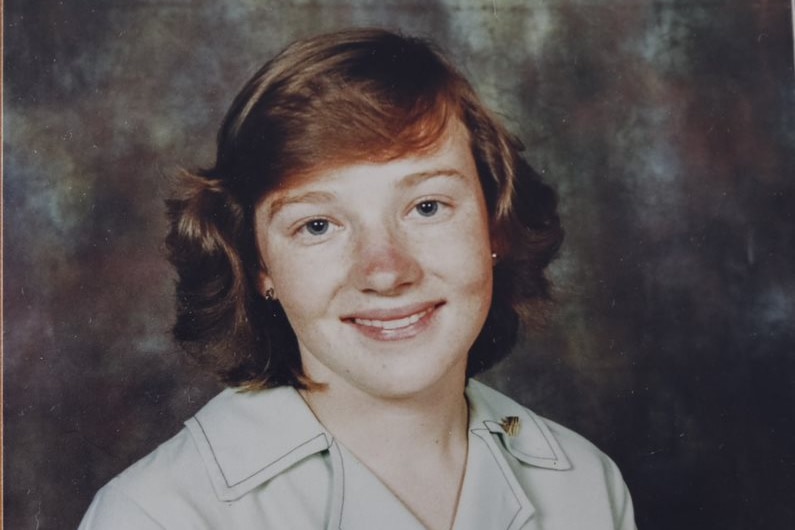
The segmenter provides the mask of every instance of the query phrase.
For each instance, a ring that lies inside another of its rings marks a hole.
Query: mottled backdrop
[[[795,529],[795,131],[790,0],[563,0],[425,1],[327,0],[222,2],[215,0],[5,0],[4,196],[5,200],[5,521],[9,529],[63,529],[75,527],[97,487],[171,435],[218,388],[212,380],[193,369],[170,340],[173,278],[162,252],[164,176],[180,166],[196,167],[212,161],[214,133],[232,96],[258,65],[292,39],[348,25],[381,25],[433,38],[452,53],[483,94],[528,144],[527,157],[559,189],[568,239],[554,271],[560,306],[549,332],[532,338],[485,378],[541,412],[582,432],[617,460],[633,493],[642,529]]]

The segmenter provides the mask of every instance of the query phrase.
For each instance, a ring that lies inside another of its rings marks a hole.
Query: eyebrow
[[[412,187],[424,181],[437,177],[452,177],[452,178],[465,180],[467,178],[459,171],[452,168],[443,168],[436,170],[414,173],[404,176],[398,183],[399,188],[404,189]]]
[[[291,195],[288,194],[275,199],[270,206],[268,213],[268,220],[271,221],[280,210],[289,205],[299,203],[325,203],[332,202],[336,196],[332,193],[321,191],[307,191],[307,192]]]

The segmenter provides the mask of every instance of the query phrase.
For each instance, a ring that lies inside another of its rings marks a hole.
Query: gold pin
[[[501,427],[508,436],[514,436],[518,434],[520,429],[520,422],[519,417],[515,416],[509,416],[503,418],[500,423]]]

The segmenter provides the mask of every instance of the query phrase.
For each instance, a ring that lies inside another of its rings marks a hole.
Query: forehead
[[[333,175],[359,168],[365,171],[371,170],[373,174],[381,173],[385,168],[390,167],[410,173],[416,173],[435,170],[438,165],[465,166],[472,158],[469,130],[457,119],[449,121],[433,141],[423,146],[402,145],[396,144],[385,150],[338,156],[311,166],[305,170],[286,175],[281,180],[279,184],[269,195],[276,195],[291,189],[307,186]]]
[[[479,178],[470,146],[469,136],[464,126],[454,126],[449,129],[428,149],[407,152],[402,156],[386,160],[372,159],[354,159],[349,162],[333,166],[318,166],[311,171],[286,178],[279,187],[266,195],[259,204],[261,213],[266,213],[270,217],[287,205],[306,202],[322,203],[332,201],[340,193],[346,196],[350,191],[359,196],[382,192],[386,189],[407,190],[435,178],[452,178],[470,186],[479,187]]]

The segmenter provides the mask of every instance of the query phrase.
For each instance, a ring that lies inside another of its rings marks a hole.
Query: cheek
[[[309,273],[311,269],[298,266],[289,267],[282,263],[277,263],[272,269],[272,277],[275,293],[293,330],[301,341],[305,340],[306,330],[315,328],[312,324],[322,313],[323,304],[318,292],[317,276]]]
[[[492,251],[487,218],[484,210],[480,209],[477,213],[474,213],[467,218],[467,227],[460,232],[467,235],[460,239],[459,244],[462,254],[467,254],[467,258],[458,258],[462,261],[458,265],[462,277],[472,290],[474,295],[480,297],[486,304],[490,303],[492,291],[493,275],[493,261],[491,257]]]
[[[321,312],[333,295],[343,274],[340,257],[315,251],[301,252],[293,249],[276,247],[270,250],[271,261],[269,271],[276,295],[290,318],[306,318],[315,313]]]
[[[485,290],[490,294],[492,282],[492,267],[491,248],[487,225],[478,214],[474,213],[464,217],[453,227],[447,228],[434,237],[418,242],[422,249],[418,251],[428,269],[452,281],[462,288],[477,292]]]

